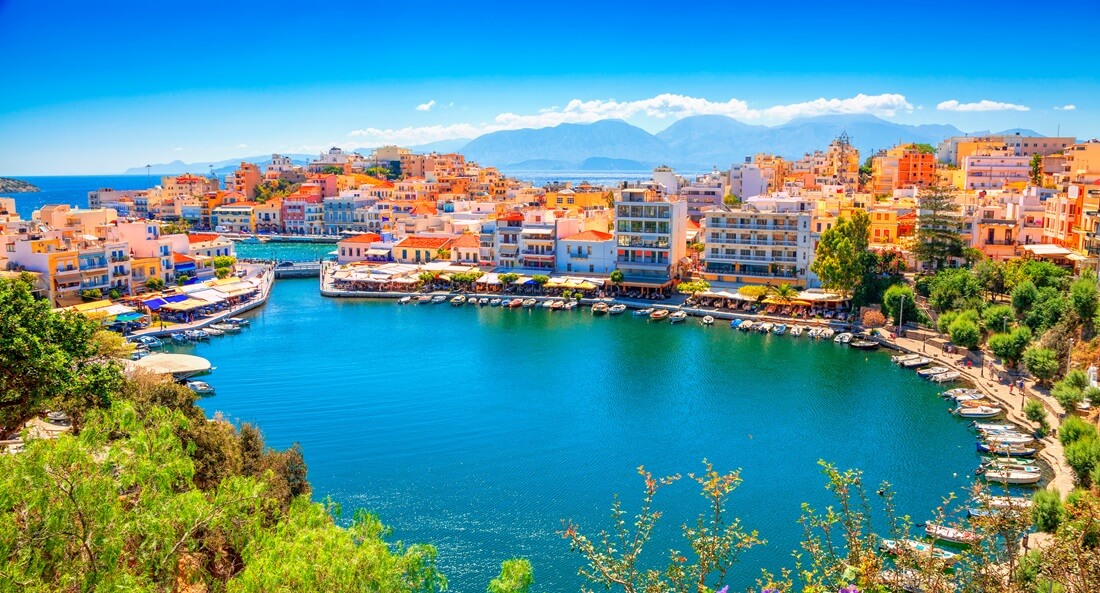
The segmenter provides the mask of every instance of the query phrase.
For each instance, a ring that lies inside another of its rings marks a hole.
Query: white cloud
[[[1070,111],[1076,110],[1076,106],[1072,104],[1066,104],[1068,105],[1054,107],[1055,110]]]
[[[351,131],[348,136],[362,138],[366,144],[416,144],[461,137],[474,137],[495,131],[554,126],[564,123],[589,123],[606,119],[629,119],[639,116],[660,119],[676,119],[696,115],[725,115],[741,120],[779,122],[795,118],[834,114],[869,114],[890,117],[900,112],[912,112],[915,108],[901,94],[859,95],[848,98],[819,98],[811,101],[753,109],[746,101],[734,98],[723,102],[677,94],[666,93],[649,98],[630,101],[595,99],[589,100],[573,99],[563,107],[556,106],[542,109],[532,114],[500,113],[489,123],[474,124],[466,123],[392,129],[368,128]],[[416,108],[425,112],[434,105],[434,100]]]
[[[174,152],[179,152],[184,150],[184,148],[182,147],[176,147],[171,150]]]
[[[434,99],[426,103],[421,104],[417,105],[415,109],[418,111],[422,111],[426,112],[431,110],[436,103]]]
[[[944,111],[967,112],[1000,111],[1030,111],[1029,107],[1023,105],[987,100],[971,103],[961,103],[957,100],[952,99],[937,104],[937,109]]]
[[[248,146],[247,144],[243,143],[236,145],[236,148],[240,149],[247,148]]]

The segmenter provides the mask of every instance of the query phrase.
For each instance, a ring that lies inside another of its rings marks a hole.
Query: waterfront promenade
[[[274,270],[269,266],[252,264],[243,266],[245,273],[241,280],[255,280],[259,281],[260,292],[250,300],[217,313],[189,323],[179,323],[165,324],[163,329],[159,323],[154,323],[142,330],[133,332],[127,337],[138,336],[150,336],[157,337],[164,336],[177,332],[195,329],[200,329],[223,320],[257,308],[264,305],[269,297],[275,278]]]

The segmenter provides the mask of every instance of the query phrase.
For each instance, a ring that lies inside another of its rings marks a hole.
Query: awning
[[[387,256],[390,254],[390,250],[377,248],[371,248],[366,251],[366,255],[371,256]]]
[[[130,322],[139,320],[146,316],[143,314],[135,312],[130,313],[126,313],[116,316],[115,321],[118,322]]]
[[[111,305],[111,301],[107,300],[100,300],[91,302],[78,304],[71,307],[71,310],[79,312],[88,312],[109,307]]]
[[[498,278],[498,274],[494,273],[487,273],[478,279],[476,283],[480,284],[493,285],[499,285],[500,283]]]
[[[191,296],[196,299],[207,301],[211,303],[218,303],[226,301],[226,296],[222,291],[211,289],[205,289],[191,293]]]
[[[144,301],[144,305],[152,311],[156,311],[161,307],[166,304],[166,301],[160,298],[155,298],[150,300]]]
[[[165,304],[162,308],[173,311],[186,312],[204,307],[209,306],[209,303],[205,301],[194,299],[189,299],[181,302]]]
[[[595,284],[587,281],[583,281],[576,287],[585,290],[591,290],[597,288]]]

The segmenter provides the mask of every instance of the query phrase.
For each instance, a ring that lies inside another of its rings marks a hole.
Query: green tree
[[[769,287],[768,291],[772,299],[780,303],[788,304],[799,296],[800,290],[788,283],[783,283],[774,287]]]
[[[513,273],[505,273],[499,275],[498,279],[502,286],[508,286],[515,282],[515,281],[519,279],[519,274]]]
[[[987,342],[990,351],[1005,361],[1006,366],[1013,367],[1020,361],[1023,354],[1030,342],[1032,335],[1029,328],[1024,326],[1013,329],[1010,333],[998,333],[991,336]]]
[[[1029,420],[1038,424],[1040,432],[1045,433],[1049,428],[1047,420],[1047,412],[1042,402],[1034,398],[1029,398],[1023,408],[1024,415]]]
[[[540,289],[547,283],[549,282],[549,276],[539,274],[532,276],[532,280],[538,285]]]
[[[743,551],[763,543],[756,532],[744,530],[739,519],[729,517],[728,498],[741,482],[739,472],[717,473],[709,462],[704,461],[706,470],[702,475],[688,474],[698,484],[707,503],[707,512],[683,527],[683,534],[694,557],[690,562],[687,555],[673,554],[667,567],[662,570],[644,568],[642,553],[662,515],[653,505],[656,493],[680,479],[678,475],[661,478],[655,477],[642,468],[638,470],[644,481],[645,492],[640,509],[633,522],[627,522],[626,514],[617,498],[612,507],[612,532],[602,531],[593,538],[583,535],[577,525],[570,520],[561,535],[570,542],[572,550],[579,552],[588,564],[577,572],[593,585],[609,589],[615,586],[628,593],[636,591],[705,591],[710,584],[721,587],[729,570]]]
[[[763,300],[768,293],[768,287],[763,285],[744,285],[738,288],[738,294],[756,299],[757,300]]]
[[[982,286],[977,278],[967,269],[946,269],[938,272],[932,279],[929,286],[929,304],[937,311],[941,312],[956,309],[975,307],[981,304]]]
[[[1069,293],[1069,305],[1079,318],[1089,329],[1089,333],[1091,336],[1092,320],[1097,316],[1098,304],[1097,280],[1095,274],[1086,272],[1070,284]]]
[[[1032,517],[1037,530],[1049,533],[1055,532],[1061,523],[1065,515],[1065,511],[1059,492],[1052,490],[1040,490],[1033,495]]]
[[[1032,281],[1028,280],[1024,280],[1014,287],[1011,294],[1011,299],[1012,305],[1018,316],[1024,316],[1039,298],[1038,289]]]
[[[988,258],[982,258],[973,267],[974,273],[980,283],[984,289],[990,296],[1004,294],[1006,289],[1005,270],[1005,265],[1001,262],[995,261]]]
[[[19,426],[31,415],[49,408],[68,411],[78,422],[87,409],[109,405],[109,396],[122,381],[120,367],[113,362],[100,360],[94,336],[101,329],[98,322],[72,312],[53,313],[48,301],[34,299],[32,295],[33,286],[25,277],[10,280],[0,278],[0,427],[10,430]]]
[[[177,284],[182,286],[188,283],[192,278],[186,274],[182,274],[177,277]]]
[[[216,256],[212,259],[212,263],[215,268],[230,268],[234,266],[237,261],[235,257],[231,256]]]
[[[882,306],[884,313],[892,319],[895,324],[899,321],[899,314],[904,307],[903,321],[921,322],[924,316],[917,307],[915,299],[915,294],[912,288],[903,284],[894,284],[883,293]]]
[[[968,318],[959,318],[952,322],[948,329],[949,334],[953,343],[968,349],[975,349],[981,341],[981,331],[979,326],[974,322]]]
[[[487,588],[487,593],[527,593],[534,582],[532,565],[527,559],[513,558],[502,563],[500,575],[491,580]]]
[[[1015,313],[1012,307],[1008,305],[994,305],[986,308],[982,313],[982,320],[985,328],[991,331],[996,331],[1007,332],[1010,326],[1014,324],[1015,320]]]
[[[1100,462],[1100,439],[1092,438],[1082,438],[1065,447],[1064,454],[1066,462],[1074,472],[1077,483],[1083,487],[1089,487],[1092,483],[1092,474]]]
[[[435,282],[439,277],[439,273],[431,271],[425,271],[418,274],[418,279],[421,283],[425,285],[429,285]]]
[[[699,281],[682,282],[677,285],[677,291],[684,294],[688,294],[693,297],[699,293],[706,292],[710,289],[710,283],[699,279]]]
[[[1041,186],[1042,178],[1042,161],[1043,155],[1037,153],[1032,156],[1029,164],[1030,178],[1033,185],[1037,186]]]
[[[723,201],[724,205],[730,207],[734,207],[742,203],[739,197],[731,193],[724,196]]]
[[[341,175],[345,173],[342,167],[334,165],[325,165],[321,170],[321,174],[330,174]]]
[[[436,254],[437,259],[442,260],[449,260],[451,256],[451,250],[446,248],[440,247],[442,248],[437,249]]]
[[[100,289],[96,288],[81,291],[81,298],[86,301],[93,301],[98,300],[102,298],[102,293]]]
[[[916,241],[913,251],[918,261],[925,262],[933,271],[943,269],[951,257],[962,257],[964,244],[961,234],[961,220],[958,214],[959,208],[956,202],[953,188],[937,186],[932,186],[922,191],[919,196]]]
[[[159,278],[149,278],[145,283],[146,288],[152,291],[158,291],[163,289],[165,285],[163,280]]]
[[[228,277],[232,274],[229,268],[215,268],[215,277],[219,279],[223,279]]]
[[[857,292],[867,273],[868,267],[867,254],[870,235],[870,217],[865,211],[856,210],[851,218],[841,218],[834,227],[823,232],[816,248],[814,261],[810,265],[811,269],[821,280],[824,287],[850,294]]]
[[[916,149],[919,153],[924,154],[936,154],[936,148],[930,144],[926,143],[915,143],[911,146]]]
[[[620,270],[616,269],[610,273],[610,277],[609,278],[612,284],[617,288],[623,283],[624,279],[624,275]]]
[[[1060,366],[1059,362],[1054,351],[1047,348],[1033,346],[1024,351],[1023,360],[1026,369],[1030,373],[1037,379],[1043,382],[1048,382],[1058,373]]]
[[[109,291],[108,296],[111,300],[117,300],[121,298],[122,294],[119,289],[116,288]]]
[[[1058,289],[1049,286],[1038,289],[1036,300],[1025,314],[1023,320],[1035,333],[1040,333],[1047,329],[1055,326],[1063,317],[1068,307],[1066,300],[1063,295]]]

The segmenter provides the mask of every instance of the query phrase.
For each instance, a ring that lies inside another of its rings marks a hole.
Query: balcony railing
[[[590,256],[586,253],[570,253],[568,254],[571,259],[588,259]]]
[[[110,261],[114,263],[118,263],[130,260],[129,256],[123,256],[111,256]]]

